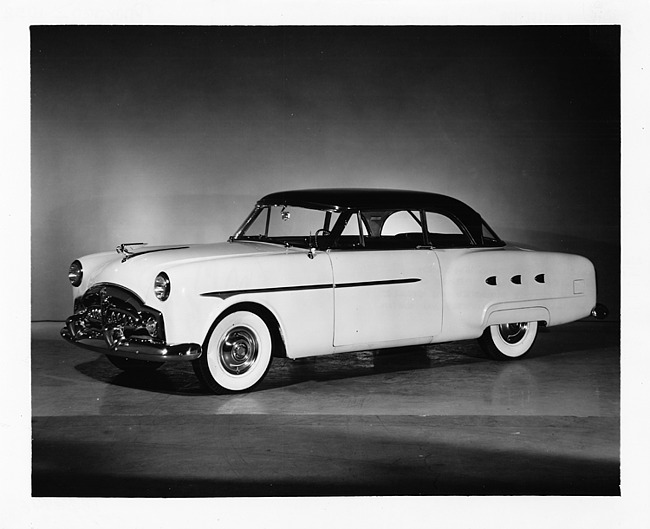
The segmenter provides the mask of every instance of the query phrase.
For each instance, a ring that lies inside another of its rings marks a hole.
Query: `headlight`
[[[162,272],[156,276],[154,283],[154,291],[156,296],[159,300],[164,301],[169,297],[171,286],[169,278],[166,273]]]
[[[69,270],[68,277],[71,283],[74,287],[78,287],[81,284],[83,276],[83,270],[80,261],[76,260],[70,264]]]

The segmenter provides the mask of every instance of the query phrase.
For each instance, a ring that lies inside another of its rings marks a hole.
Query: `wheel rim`
[[[526,334],[528,327],[528,322],[522,322],[518,323],[499,324],[499,333],[501,337],[506,343],[511,344],[516,344],[520,342]]]
[[[259,341],[257,335],[251,328],[238,326],[231,329],[224,335],[219,345],[219,359],[222,366],[229,374],[240,375],[246,373],[255,363],[257,359],[259,350]]]

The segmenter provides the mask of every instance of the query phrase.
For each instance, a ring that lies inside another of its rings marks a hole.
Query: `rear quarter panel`
[[[577,320],[589,315],[596,302],[596,284],[594,268],[589,260],[578,255],[504,248],[489,249],[453,249],[437,251],[440,263],[443,281],[443,332],[435,338],[435,342],[479,337],[488,325],[531,320],[544,321],[550,326]]]

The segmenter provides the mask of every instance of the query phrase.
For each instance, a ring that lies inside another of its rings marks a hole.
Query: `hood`
[[[172,264],[208,258],[236,257],[250,254],[283,252],[285,248],[276,245],[253,242],[223,242],[210,244],[185,244],[161,246],[156,246],[125,244],[119,246],[116,259],[122,263],[133,262],[144,262],[162,264]]]
[[[211,244],[173,245],[169,246],[121,245],[118,249],[118,253],[112,252],[89,255],[80,259],[85,274],[83,290],[96,283],[111,283],[118,284],[137,292],[141,282],[145,277],[147,286],[160,271],[168,272],[176,267],[194,262],[214,260],[240,258],[252,255],[261,255],[283,254],[289,251],[297,251],[274,244],[247,241],[245,242],[227,242]]]

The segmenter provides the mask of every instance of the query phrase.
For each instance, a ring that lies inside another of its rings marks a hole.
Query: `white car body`
[[[596,305],[596,279],[593,265],[586,258],[574,255],[532,251],[508,247],[491,234],[487,245],[475,244],[445,248],[430,243],[391,248],[321,246],[311,232],[306,245],[286,245],[259,237],[254,240],[241,235],[256,219],[254,214],[228,243],[166,247],[122,245],[117,252],[97,254],[78,259],[84,273],[73,290],[78,313],[70,318],[61,333],[68,341],[97,350],[103,350],[112,357],[159,362],[184,359],[199,362],[218,323],[228,314],[257,313],[269,328],[273,344],[268,356],[300,357],[479,338],[502,324],[537,323],[549,326],[570,322],[589,316]],[[87,292],[100,292],[102,286],[115,287],[138,297],[138,303],[159,312],[164,324],[164,343],[151,344],[123,334],[129,323],[97,311],[93,330],[88,314],[89,306],[78,305]],[[256,209],[282,206],[283,222],[285,210],[295,203],[306,204],[316,203],[320,211],[354,211],[367,246],[372,240],[372,220],[363,228],[359,219],[369,217],[384,226],[388,220],[352,204],[357,197],[378,196],[386,204],[391,192],[359,190],[323,190],[270,195],[258,203]],[[417,221],[427,214],[423,205],[440,195],[412,193],[417,199],[411,216]],[[262,378],[230,384],[216,379],[211,389],[247,390]],[[154,292],[154,279],[163,271],[170,286],[167,298],[163,300]],[[242,344],[234,346],[242,358],[251,345]],[[450,215],[459,226],[464,209],[459,206],[458,214]],[[322,239],[333,235],[327,230],[320,230]],[[342,207],[333,204],[340,193]],[[240,373],[232,371],[227,377],[238,378]],[[467,208],[470,222],[479,222],[472,215]],[[108,343],[90,347],[104,338]],[[523,356],[517,351],[507,357]]]

